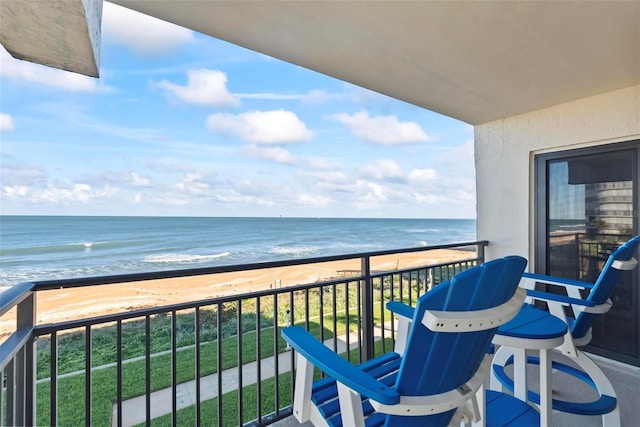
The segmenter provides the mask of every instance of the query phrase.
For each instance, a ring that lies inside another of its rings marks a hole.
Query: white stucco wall
[[[475,153],[477,197],[477,228],[478,238],[488,240],[487,259],[513,254],[524,256],[529,259],[529,269],[534,265],[533,252],[533,160],[535,154],[626,141],[640,138],[640,85],[517,116],[486,123],[475,127]]]

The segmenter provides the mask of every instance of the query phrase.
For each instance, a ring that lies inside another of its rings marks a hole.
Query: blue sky
[[[356,86],[106,3],[103,14],[100,80],[16,60],[0,47],[0,112],[1,214],[239,216],[475,218],[475,188],[472,126]]]

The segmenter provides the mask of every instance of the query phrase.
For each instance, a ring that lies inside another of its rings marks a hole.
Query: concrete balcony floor
[[[603,370],[613,385],[618,395],[622,427],[638,426],[638,407],[640,407],[640,368],[596,356],[589,354]],[[567,375],[556,372],[553,377],[554,397],[562,399],[577,401],[592,401],[596,396],[595,392],[589,387]],[[562,427],[571,427],[578,426],[583,427],[602,426],[602,418],[598,416],[580,416],[566,413],[554,412],[551,425]],[[271,425],[279,427],[301,426],[292,416],[286,419]],[[529,382],[534,390],[538,378],[534,369],[528,368]],[[311,427],[312,423],[304,423],[303,427]]]

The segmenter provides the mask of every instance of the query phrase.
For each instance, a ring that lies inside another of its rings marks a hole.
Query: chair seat
[[[556,338],[564,336],[567,331],[567,325],[561,320],[551,315],[545,311],[540,310],[529,304],[525,304],[516,317],[509,322],[499,327],[497,334],[501,336],[507,336],[515,338],[528,339],[537,339],[535,340]]]
[[[486,397],[487,407],[487,426],[493,427],[504,426],[530,426],[539,425],[540,421],[539,413],[531,406],[510,395],[492,391],[487,391]],[[340,411],[336,381],[329,377],[314,382],[312,389],[312,400],[329,425],[333,427],[343,427]],[[401,359],[397,353],[391,352],[359,365],[360,369],[388,385],[392,386],[395,382]],[[385,415],[376,413],[367,399],[362,399],[363,411],[366,418],[365,422],[367,427],[375,427],[382,426],[385,421]]]
[[[339,415],[340,411],[336,381],[330,377],[325,378],[314,382],[312,389],[312,394],[311,399],[330,426],[338,427],[342,426],[342,421]],[[397,353],[390,352],[361,364],[358,367],[372,376],[390,386],[394,385],[401,359]],[[365,398],[363,399],[363,409],[366,417],[375,411]],[[371,424],[370,416],[367,420],[367,426],[381,425],[376,423]],[[381,413],[379,417],[381,423],[384,422],[384,417]]]
[[[535,409],[526,403],[512,396],[499,392],[488,390],[486,393],[487,427],[510,426],[540,426],[540,415]]]

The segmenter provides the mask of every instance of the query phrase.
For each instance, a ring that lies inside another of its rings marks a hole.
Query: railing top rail
[[[23,328],[25,329],[20,329],[13,333],[7,340],[0,344],[0,371],[4,370],[7,364],[13,359],[16,354],[29,340],[33,331],[33,328]]]
[[[37,291],[72,288],[99,285],[117,284],[149,280],[164,279],[233,272],[291,266],[369,257],[426,251],[440,249],[446,249],[475,246],[488,246],[488,240],[476,241],[419,247],[413,248],[405,248],[355,253],[318,257],[293,259],[278,261],[208,267],[203,268],[162,271],[106,276],[99,276],[69,279],[37,281],[32,284],[32,290]]]
[[[35,284],[30,282],[23,282],[11,287],[0,294],[0,316],[4,315],[4,314],[17,305],[29,296],[33,290]]]
[[[56,331],[71,329],[110,322],[126,320],[175,311],[186,310],[226,303],[240,300],[274,296],[281,294],[307,290],[360,281],[364,278],[363,274],[326,280],[319,282],[310,283],[287,286],[282,288],[257,290],[247,293],[229,295],[148,308],[144,308],[122,312],[49,324],[38,325],[34,329],[34,335],[41,336]],[[383,277],[390,274],[404,274],[411,271],[429,268],[435,268],[478,260],[478,258],[464,258],[466,259],[453,260],[441,263],[430,264],[398,270],[381,271],[371,275],[371,277]]]

